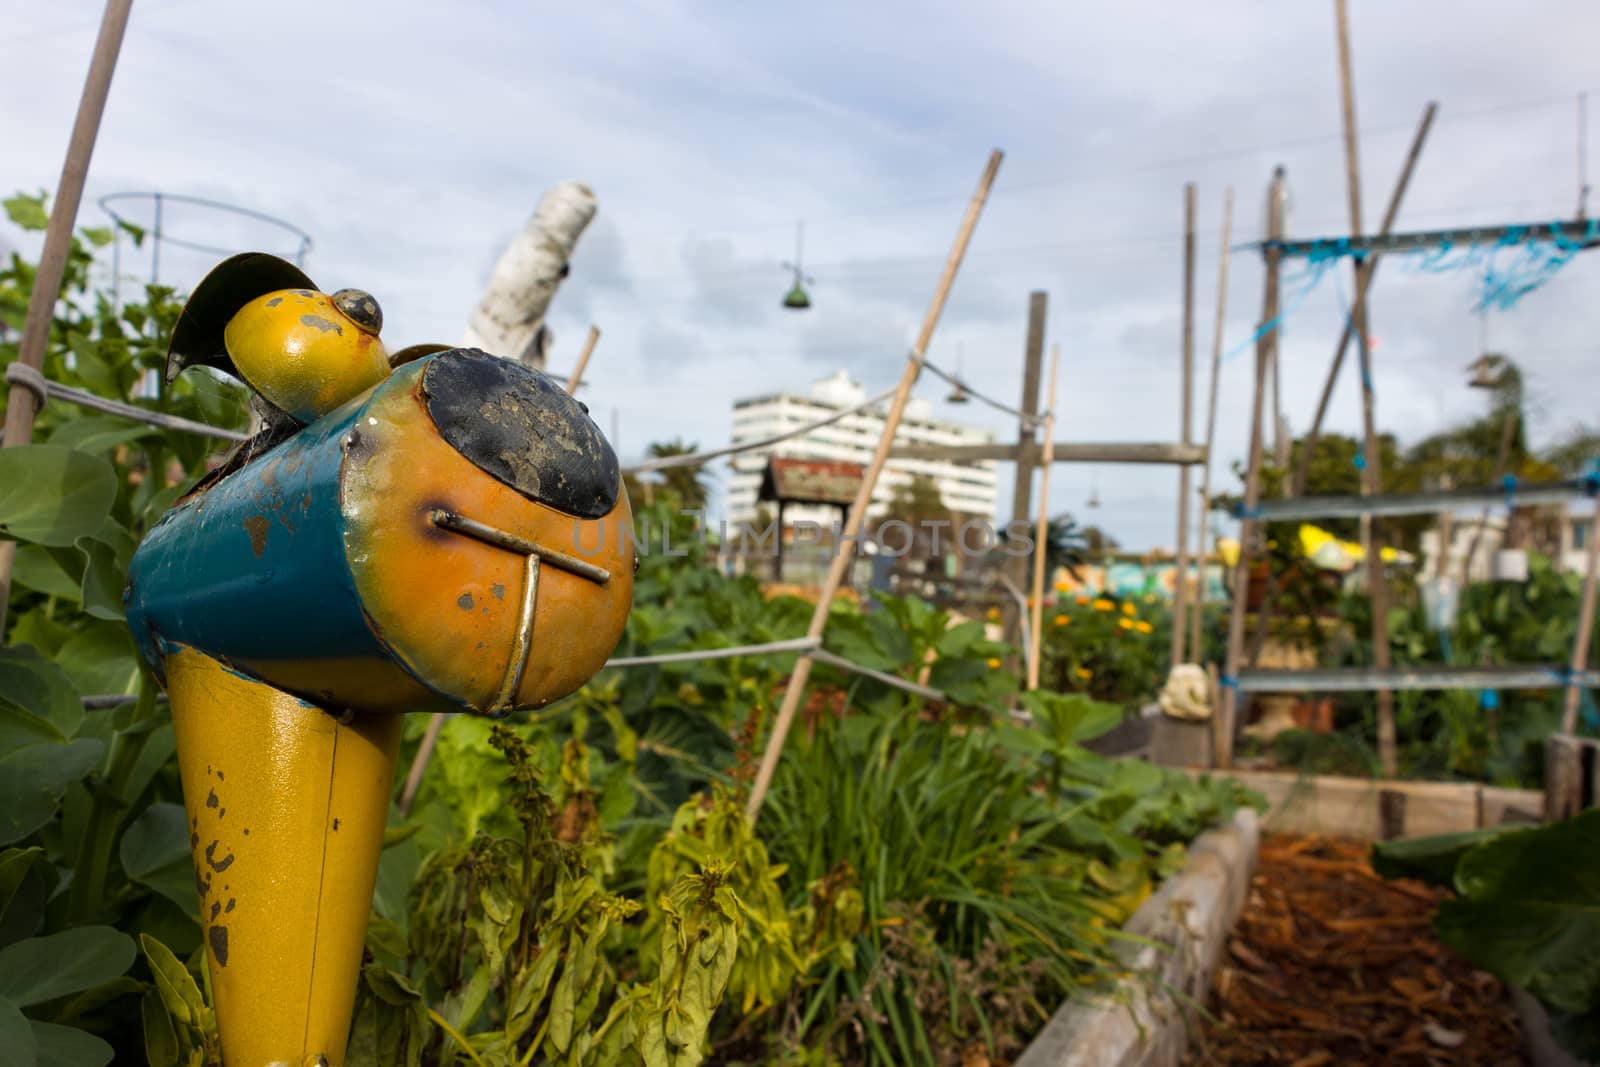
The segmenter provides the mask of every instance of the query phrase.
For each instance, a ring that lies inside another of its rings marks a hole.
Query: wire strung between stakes
[[[684,455],[661,457],[623,468],[623,474],[632,475],[687,466],[698,466],[722,457],[764,448],[832,424],[887,400],[894,394],[895,389],[888,389],[851,408],[845,409],[829,416],[770,437],[718,449]]]
[[[1048,412],[1043,412],[1031,415],[985,395],[957,376],[924,359],[923,367],[952,385],[963,389],[969,396],[1019,420],[1024,431],[1031,430],[1044,422]]]
[[[65,402],[166,429],[235,442],[246,441],[250,435],[103,398],[91,393],[52,381],[28,366],[15,362],[6,367],[5,379],[8,383],[19,384],[34,394],[37,401],[36,408],[42,408],[46,398]]]
[[[634,667],[658,664],[702,661],[721,659],[753,654],[773,654],[789,652],[805,652],[817,649],[819,642],[811,638],[804,637],[795,639],[751,645],[696,650],[643,656],[614,658],[607,661],[602,669]]]

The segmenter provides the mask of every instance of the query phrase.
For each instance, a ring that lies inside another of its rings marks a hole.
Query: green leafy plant
[[[1374,845],[1374,868],[1387,877],[1412,877],[1453,890],[1456,895],[1441,902],[1433,924],[1440,939],[1474,964],[1531,993],[1549,1010],[1554,1037],[1573,1055],[1585,1060],[1600,1060],[1600,882],[1600,809],[1592,809],[1564,822],[1530,829],[1494,830]]]
[[[1082,692],[1098,700],[1118,703],[1131,713],[1153,698],[1164,681],[1171,621],[1169,604],[1149,598],[1139,601],[1111,596],[1062,596],[1042,611],[1041,679],[1058,692]]]
[[[188,953],[199,946],[192,887],[178,888],[189,861],[181,817],[171,818],[179,794],[169,716],[141,668],[121,613],[125,569],[139,536],[207,467],[215,443],[54,401],[38,412],[32,445],[0,450],[0,536],[17,543],[5,648],[0,648],[0,845],[10,846],[1,862],[21,879],[11,896],[1,895],[0,949],[92,931],[150,933]],[[180,307],[171,290],[154,287],[121,305],[89,285],[95,250],[110,242],[111,231],[83,228],[71,241],[62,293],[48,337],[43,371],[53,381],[221,427],[243,427],[246,413],[238,393],[203,375],[166,386],[162,376],[166,339]],[[144,981],[125,975],[80,995],[76,1011],[29,1002],[30,1018],[78,1028],[72,1038],[52,1037],[44,1062],[87,1065],[107,1062],[100,1050],[137,1046]],[[0,367],[13,361],[36,271],[15,253],[0,271]],[[43,196],[16,196],[4,202],[10,220],[24,229],[42,229],[46,215]],[[123,697],[114,710],[85,712],[83,696]],[[44,957],[29,977],[68,975],[66,964]],[[119,975],[133,962],[132,941],[120,932],[117,952],[125,955]]]

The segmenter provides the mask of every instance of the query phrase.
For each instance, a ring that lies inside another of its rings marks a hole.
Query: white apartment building
[[[726,497],[728,523],[753,523],[758,512],[757,495],[768,456],[845,460],[868,465],[884,428],[887,405],[876,405],[806,434],[767,448],[735,455]],[[737,444],[770,437],[861,404],[866,398],[865,389],[844,371],[813,383],[808,394],[781,392],[737,400],[733,405],[731,443]],[[891,458],[878,482],[869,515],[881,515],[898,488],[920,473],[932,477],[948,509],[993,521],[997,507],[995,461],[928,461]],[[929,402],[913,398],[907,406],[896,437],[896,444],[954,445],[995,443],[994,433],[934,418]],[[785,525],[805,520],[829,526],[839,520],[836,508],[793,505],[785,508]]]

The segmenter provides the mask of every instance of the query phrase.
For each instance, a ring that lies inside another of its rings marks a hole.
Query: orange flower
[[[1093,673],[1089,668],[1079,667],[1074,672],[1077,677],[1081,679],[1087,679],[1091,678]]]
[[[1090,599],[1087,595],[1079,594],[1074,598],[1076,603],[1080,606],[1090,604]]]
[[[998,669],[1001,665],[1001,660],[998,658],[989,658],[986,663],[990,669]]]
[[[1118,627],[1124,630],[1131,630],[1135,625],[1133,621],[1127,618],[1122,618],[1118,620]]]
[[[1140,634],[1150,634],[1153,630],[1153,626],[1149,622],[1142,620],[1134,622],[1134,627]]]
[[[1115,606],[1112,601],[1104,598],[1098,598],[1093,601],[1093,608],[1098,611],[1105,612],[1110,612],[1115,610]]]
[[[1131,617],[1136,615],[1136,608],[1131,602],[1124,602],[1121,607],[1122,613],[1127,616]]]
[[[1053,624],[1058,627],[1064,626],[1070,624],[1071,620],[1069,616],[1063,615],[1056,615],[1053,620]]]

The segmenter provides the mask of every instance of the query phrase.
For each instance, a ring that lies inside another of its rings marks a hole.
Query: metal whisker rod
[[[611,576],[608,570],[578,558],[540,545],[511,533],[467,517],[441,509],[430,511],[430,520],[437,526],[522,555],[536,557],[543,562],[603,585],[608,583]]]

